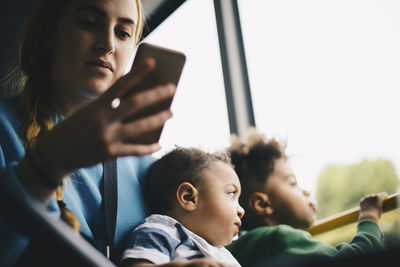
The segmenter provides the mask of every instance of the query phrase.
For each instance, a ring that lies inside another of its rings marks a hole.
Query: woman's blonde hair
[[[51,56],[52,52],[48,45],[52,37],[51,34],[56,32],[62,14],[71,1],[47,0],[42,0],[32,17],[27,21],[20,46],[19,57],[19,64],[20,72],[22,73],[19,84],[22,88],[18,101],[19,109],[22,119],[22,136],[25,142],[25,150],[34,145],[38,139],[52,129],[53,125],[58,122],[51,119],[54,114],[61,113],[52,101],[51,86]],[[137,45],[141,38],[144,25],[144,19],[143,8],[140,0],[135,0],[137,5],[138,19],[134,37],[135,45]],[[79,231],[79,223],[70,210],[61,207],[62,217],[69,224],[77,231]],[[61,185],[55,192],[55,196],[58,201],[61,201],[63,197],[63,190]]]

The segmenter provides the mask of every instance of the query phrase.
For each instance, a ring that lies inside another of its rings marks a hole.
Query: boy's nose
[[[238,204],[237,214],[240,219],[243,217],[245,212],[243,208]]]

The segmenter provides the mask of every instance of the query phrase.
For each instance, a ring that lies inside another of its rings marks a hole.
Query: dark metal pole
[[[242,138],[246,137],[248,126],[255,126],[255,122],[246,63],[244,47],[240,23],[238,6],[236,0],[214,0],[214,4],[219,40],[222,65],[224,78],[230,128],[231,133],[237,134]]]

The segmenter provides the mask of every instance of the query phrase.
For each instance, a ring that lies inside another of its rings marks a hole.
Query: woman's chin
[[[92,99],[96,98],[101,95],[109,89],[111,85],[108,83],[104,83],[96,82],[88,85],[87,90],[85,90],[85,96]]]

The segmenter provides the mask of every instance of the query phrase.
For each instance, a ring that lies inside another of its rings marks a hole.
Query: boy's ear
[[[192,184],[187,182],[182,182],[179,186],[177,190],[177,199],[180,206],[184,209],[188,211],[193,211],[197,208],[198,200],[198,191]]]
[[[274,210],[267,194],[260,192],[255,192],[251,194],[251,195],[248,202],[249,206],[249,207],[252,211],[258,215],[264,216],[268,216],[272,214]]]

